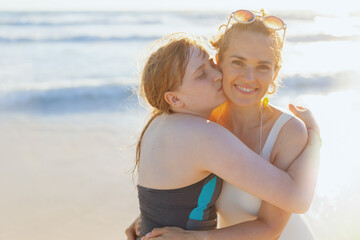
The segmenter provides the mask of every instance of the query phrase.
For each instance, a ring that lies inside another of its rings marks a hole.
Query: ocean
[[[217,11],[194,11],[181,12],[172,11],[142,12],[0,12],[0,122],[12,121],[10,116],[20,116],[24,119],[31,118],[60,122],[75,116],[106,125],[108,121],[101,123],[99,119],[110,119],[123,127],[132,129],[125,137],[138,133],[145,121],[146,111],[138,102],[136,90],[142,63],[151,49],[151,44],[166,34],[177,32],[186,32],[208,38],[216,34],[220,25],[225,22],[229,12]],[[359,177],[360,164],[356,156],[358,137],[360,133],[359,125],[360,115],[360,70],[357,59],[360,55],[360,13],[354,12],[338,15],[306,11],[273,11],[273,14],[283,18],[287,25],[283,67],[280,74],[283,86],[269,102],[286,108],[289,102],[309,107],[314,113],[320,125],[323,141],[321,167],[315,199],[310,210],[306,215],[319,239],[360,239],[359,222],[360,209],[359,202],[360,198]]]

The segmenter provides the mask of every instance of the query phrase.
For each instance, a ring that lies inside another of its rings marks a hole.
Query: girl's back
[[[155,118],[151,123],[145,133],[142,140],[140,158],[139,173],[138,184],[149,188],[164,189],[172,189],[187,186],[203,179],[211,173],[195,166],[199,154],[197,147],[200,146],[194,140],[198,134],[201,134],[201,130],[209,124],[208,121],[202,118],[187,114],[173,113],[175,114],[163,114]]]
[[[191,115],[179,114],[162,114],[154,119],[147,129],[143,137],[140,158],[139,176],[138,195],[139,199],[142,223],[140,236],[142,236],[156,227],[174,226],[190,230],[201,230],[212,229],[216,227],[216,217],[215,202],[220,193],[222,185],[222,180],[215,175],[205,171],[198,171],[196,167],[195,155],[196,147],[194,143],[190,143],[189,139],[196,134],[196,130],[207,124],[206,120]]]

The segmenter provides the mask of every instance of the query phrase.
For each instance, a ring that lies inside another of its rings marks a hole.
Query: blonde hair
[[[140,136],[136,148],[136,159],[133,171],[134,173],[138,169],[140,160],[141,144],[143,136],[151,122],[158,116],[164,113],[172,114],[172,111],[169,104],[165,100],[164,96],[166,92],[175,90],[181,86],[183,77],[190,58],[192,48],[199,47],[202,53],[207,53],[204,45],[202,41],[184,33],[177,33],[168,35],[157,41],[156,45],[159,48],[153,52],[147,60],[141,75],[140,92],[142,97],[151,107],[151,115]]]
[[[267,28],[262,22],[262,18],[256,15],[255,21],[251,23],[247,24],[236,22],[227,28],[224,32],[220,32],[223,27],[227,27],[227,24],[220,25],[219,32],[210,42],[213,47],[217,50],[219,62],[221,62],[224,52],[228,49],[230,40],[235,33],[240,32],[247,31],[251,31],[261,33],[271,38],[272,42],[271,50],[272,50],[275,61],[275,65],[274,70],[277,71],[281,68],[282,60],[282,50],[283,42],[278,32]],[[275,83],[274,93],[279,84],[278,79]]]

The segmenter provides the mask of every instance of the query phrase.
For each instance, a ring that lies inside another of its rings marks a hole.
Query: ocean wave
[[[108,37],[100,36],[88,36],[84,35],[82,36],[65,36],[53,37],[49,36],[41,37],[34,37],[36,36],[30,37],[0,37],[0,43],[18,43],[41,42],[115,42],[136,41],[153,41],[157,39],[161,38],[161,36],[143,36],[139,35],[131,36],[112,36]]]
[[[25,111],[51,113],[78,112],[85,111],[109,111],[118,110],[137,102],[137,96],[134,85],[112,84],[102,84],[104,85],[92,86],[80,86],[49,88],[17,89],[10,91],[0,93],[0,111]]]
[[[279,10],[272,13],[272,15],[279,16],[286,21],[298,20],[303,21],[314,21],[316,17],[325,15],[317,12],[305,10]]]
[[[304,76],[296,74],[298,75],[296,75],[284,77],[282,81],[284,86],[288,89],[293,90],[297,90],[301,89],[303,91],[309,90],[316,91],[320,89],[324,90],[325,91],[330,90],[336,83],[336,76],[331,76],[325,75],[327,76],[319,75]]]
[[[25,26],[34,27],[45,26],[45,27],[49,26],[50,27],[74,26],[80,26],[80,25],[84,26],[89,25],[112,25],[129,24],[129,22],[120,22],[122,23],[116,22],[107,21],[103,20],[105,21],[99,21],[79,22],[68,22],[64,23],[46,22],[5,22],[0,23],[0,26],[16,26],[27,27]],[[152,20],[154,21],[137,21],[136,24],[141,25],[160,24],[161,22],[162,21],[158,21]]]
[[[356,41],[360,40],[360,36],[359,35],[343,36],[337,36],[326,34],[318,34],[316,35],[309,35],[293,36],[289,36],[286,40],[290,42],[318,42],[323,41],[321,42],[340,41]]]
[[[82,112],[123,111],[140,107],[139,106],[135,84],[107,83],[95,82],[87,81],[89,82],[59,84],[55,86],[54,84],[46,83],[38,85],[25,85],[21,87],[0,91],[0,111],[4,111],[37,112],[49,114],[53,113],[60,114],[76,112]],[[360,76],[352,72],[341,72],[331,75],[295,75],[282,77],[282,86],[279,90],[279,96],[295,95],[309,93],[320,93],[324,94],[329,93],[334,90],[345,89],[350,86],[354,86],[354,82],[358,82]]]
[[[135,84],[108,83],[92,82],[58,84],[57,87],[50,83],[37,85],[23,86],[20,88],[7,89],[7,91],[0,92],[0,112],[22,112],[48,114],[60,114],[90,112],[109,112],[120,111],[124,112],[139,109],[137,89]],[[348,72],[341,72],[330,75],[299,75],[283,76],[281,87],[276,95],[282,99],[292,96],[297,96],[303,94],[327,94],[333,91],[346,90],[355,86],[359,86],[360,75],[350,71]]]
[[[80,13],[65,12],[61,13],[57,12],[53,13],[48,12],[40,13],[35,12],[21,13],[8,13],[0,12],[0,26],[8,26],[12,27],[16,26],[23,27],[21,26],[28,27],[26,26],[33,27],[44,26],[59,27],[63,26],[94,25],[140,25],[161,24],[162,22],[161,18],[157,14],[151,13],[147,13],[139,15],[135,18],[133,13],[122,12],[114,13],[86,13],[78,12]]]
[[[323,75],[319,74],[305,75],[295,74],[297,75],[286,76],[282,77],[281,84],[285,89],[285,92],[289,90],[294,92],[303,93],[311,93],[315,92],[328,93],[335,90],[335,91],[344,90],[360,85],[359,84],[360,75],[353,71],[343,71],[330,75]]]
[[[88,25],[108,25],[131,24],[145,25],[152,24],[161,24],[165,22],[169,19],[173,19],[194,20],[216,22],[220,19],[227,19],[229,12],[224,10],[204,11],[197,11],[143,11],[129,12],[125,11],[111,12],[0,12],[0,25],[17,26],[65,26]],[[282,17],[286,21],[298,20],[303,21],[314,21],[316,17],[327,17],[332,15],[314,11],[302,10],[278,10],[270,13]],[[349,17],[359,17],[360,14],[356,12],[350,12]]]
[[[56,27],[77,26],[100,25],[123,25],[134,24],[141,25],[162,24],[161,20],[130,20],[126,21],[122,20],[115,20],[107,19],[99,20],[77,21],[66,21],[62,22],[46,20],[42,21],[37,21],[33,20],[29,19],[31,20],[14,20],[2,21],[0,22],[0,26],[21,27]]]
[[[148,41],[153,41],[161,38],[161,35],[156,35],[148,36],[144,35],[122,36],[94,36],[90,35],[70,36],[48,36],[28,36],[24,37],[20,36],[18,37],[14,37],[0,36],[0,43],[20,43],[43,42],[115,42]],[[287,37],[286,41],[298,43],[311,42],[321,42],[344,41],[360,41],[360,35],[344,36],[337,36],[325,34],[318,34],[316,35],[307,35],[291,36]]]

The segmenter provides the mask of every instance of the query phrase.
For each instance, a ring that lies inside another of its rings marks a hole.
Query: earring
[[[263,99],[262,102],[263,107],[266,107],[269,103],[269,99],[268,95],[274,94],[276,90],[276,86],[274,82],[271,82],[272,89],[269,93],[269,90]]]
[[[269,103],[269,99],[267,94],[263,99],[262,102],[263,107],[266,107]]]
[[[271,94],[270,95],[275,93],[276,89],[276,86],[274,82],[271,82],[272,89],[270,93],[268,90],[267,94]]]

